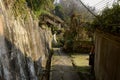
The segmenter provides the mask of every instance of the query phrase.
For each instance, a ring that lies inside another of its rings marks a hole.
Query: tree
[[[119,29],[120,21],[120,6],[117,2],[117,4],[115,3],[112,8],[110,8],[106,7],[103,11],[102,14],[98,15],[98,17],[94,20],[93,25],[95,27],[103,30],[111,33],[118,33],[116,34],[120,33],[120,27]]]
[[[59,17],[64,20],[64,16],[65,18],[64,13],[63,7],[59,4],[55,6],[55,15]]]
[[[81,17],[83,21],[92,21],[92,19],[94,16],[90,13],[88,11],[82,4],[79,0],[60,0],[60,4],[63,8],[65,15],[66,16],[70,16],[74,13],[78,13],[81,14],[82,17]],[[95,12],[95,9],[87,5],[87,6],[91,11]]]

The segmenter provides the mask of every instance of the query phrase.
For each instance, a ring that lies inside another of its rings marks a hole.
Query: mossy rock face
[[[39,17],[42,13],[49,13],[51,9],[55,8],[54,7],[53,2],[53,0],[3,0],[3,1],[5,5],[6,9],[12,9],[13,13],[16,17],[19,16],[21,16],[22,13],[23,17],[25,17],[29,14],[27,13],[30,9],[32,13],[33,12],[35,15],[35,17],[36,15],[38,19]]]
[[[0,55],[0,65],[1,69],[0,70],[1,74],[0,75],[0,80],[2,76],[4,78],[1,80],[28,80],[32,79],[36,80],[40,79],[39,76],[41,76],[43,73],[43,68],[41,68],[46,66],[46,61],[49,55],[50,52],[51,54],[50,48],[51,50],[51,35],[52,37],[51,31],[50,31],[46,29],[41,29],[38,25],[38,20],[37,20],[33,18],[34,14],[33,15],[32,11],[28,10],[29,9],[24,2],[27,0],[0,0],[0,6],[2,5],[1,9],[3,12],[3,14],[1,14],[2,18],[2,24],[4,25],[3,29],[4,33],[5,34],[1,36],[4,38],[0,38],[0,51],[2,51],[0,54],[4,54],[2,55]],[[5,5],[4,1],[8,1],[6,5]],[[13,3],[11,3],[9,5],[9,1]],[[5,67],[1,67],[1,64],[3,66]],[[25,16],[27,16],[26,20],[25,17]],[[7,8],[6,6],[7,4]]]

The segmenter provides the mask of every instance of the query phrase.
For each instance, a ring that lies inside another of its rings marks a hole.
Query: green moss
[[[49,11],[53,9],[54,8],[53,3],[54,0],[26,0],[26,1],[28,5],[27,6],[35,13],[38,18],[40,14],[41,16],[42,11],[44,14],[45,11]]]
[[[55,0],[4,0],[4,2],[6,6],[6,8],[10,7],[8,8],[12,9],[12,13],[16,16],[14,17],[21,17],[27,19],[28,17],[28,15],[31,9],[31,13],[32,11],[36,16],[32,16],[35,18],[37,16],[38,19],[39,17],[43,12],[43,14],[46,13],[50,12],[50,9],[51,11],[54,7],[53,2]]]
[[[10,5],[13,6],[11,8],[13,15],[14,13],[15,18],[20,17],[26,20],[28,17],[28,13],[29,15],[28,10],[28,9],[26,5],[26,1],[24,0],[15,0],[13,4],[14,5]]]

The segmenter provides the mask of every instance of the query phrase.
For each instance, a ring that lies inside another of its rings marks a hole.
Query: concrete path
[[[49,80],[80,80],[79,77],[72,64],[72,62],[70,58],[71,57],[69,57],[63,53],[61,51],[59,48],[57,48],[53,50],[55,51],[55,52],[52,59],[52,64],[51,79]]]

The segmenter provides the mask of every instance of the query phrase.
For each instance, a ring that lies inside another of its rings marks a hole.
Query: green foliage
[[[42,12],[43,11],[48,11],[54,8],[53,4],[54,0],[26,0],[28,7],[32,9],[36,15],[40,15]]]
[[[28,7],[37,15],[38,18],[40,14],[49,13],[54,7],[53,2],[55,1],[53,0],[4,0],[4,2],[6,6],[6,8],[10,8],[14,10],[12,10],[14,15],[17,16],[21,16],[25,18],[27,17],[29,11],[27,10],[29,10]]]
[[[79,52],[89,52],[90,47],[88,46],[91,44],[88,44],[92,42],[91,41],[89,37],[89,36],[93,36],[92,35],[90,32],[91,35],[89,35],[87,34],[87,30],[91,30],[87,27],[85,26],[89,26],[89,23],[84,23],[85,24],[87,25],[80,25],[83,24],[81,21],[81,18],[78,16],[74,14],[71,18],[71,24],[69,29],[65,31],[64,37],[65,41],[65,43],[64,47],[65,51],[70,52],[70,51]]]
[[[13,15],[14,13],[15,17],[19,17],[19,16],[25,19],[27,18],[28,13],[27,9],[28,10],[26,5],[26,1],[24,0],[14,0],[12,5],[9,5],[13,8],[11,8],[13,12]]]
[[[37,11],[41,9],[48,9],[53,8],[53,1],[55,0],[26,0],[26,1],[28,5],[32,10]]]
[[[103,11],[101,15],[98,15],[98,18],[95,19],[93,23],[93,25],[96,29],[96,27],[103,30],[114,33],[120,33],[120,28],[118,27],[120,24],[120,5],[118,4],[114,4],[112,8],[108,8],[108,7],[105,9]]]
[[[108,24],[119,24],[120,20],[119,17],[120,19],[120,5],[116,4],[118,5],[113,5],[113,8],[106,8],[103,12],[101,16],[102,20],[103,18],[105,22],[103,23],[107,25]]]
[[[55,6],[55,15],[59,17],[64,20],[65,15],[64,17],[64,11],[62,6],[58,4],[58,5]]]

